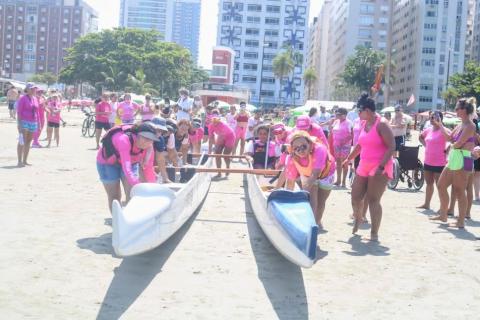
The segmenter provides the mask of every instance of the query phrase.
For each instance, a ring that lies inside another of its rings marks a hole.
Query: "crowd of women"
[[[66,125],[61,116],[62,108],[62,95],[58,92],[54,90],[46,92],[32,83],[28,83],[25,88],[24,93],[17,101],[12,101],[12,109],[16,108],[17,115],[16,117],[18,133],[17,155],[19,167],[29,165],[28,158],[30,147],[37,148],[42,148],[39,139],[41,134],[46,125],[46,139],[47,143],[46,147],[50,148],[53,137],[58,148],[60,141],[60,136],[59,129],[61,124]]]
[[[349,166],[353,167],[356,173],[352,186],[351,196],[354,224],[353,233],[357,232],[360,224],[366,222],[366,211],[370,211],[372,241],[377,239],[382,217],[381,199],[389,179],[393,176],[395,151],[402,147],[393,129],[403,129],[401,118],[388,120],[377,113],[375,102],[368,94],[362,94],[354,110],[335,108],[333,117],[322,107],[296,119],[294,127],[290,128],[284,123],[262,119],[262,112],[249,113],[244,102],[231,106],[229,110],[220,109],[215,102],[203,107],[201,97],[190,98],[188,90],[180,89],[177,103],[170,103],[169,99],[156,103],[146,94],[144,104],[137,104],[127,92],[120,97],[115,93],[105,93],[96,101],[95,116],[98,173],[106,191],[110,207],[113,199],[122,200],[121,183],[128,201],[130,188],[141,181],[150,182],[171,183],[166,166],[181,166],[188,162],[188,153],[200,153],[202,144],[208,142],[208,153],[223,154],[226,167],[230,167],[231,155],[237,152],[247,158],[254,168],[276,169],[281,171],[275,186],[293,189],[298,185],[309,193],[316,220],[320,228],[326,203],[332,189],[336,187],[345,187]],[[458,217],[454,226],[462,229],[470,216],[473,200],[479,201],[480,171],[480,139],[474,101],[470,99],[459,99],[455,111],[462,122],[451,131],[442,126],[442,112],[432,112],[429,121],[420,136],[420,142],[425,145],[425,176],[427,184],[424,203],[420,208],[429,209],[435,185],[440,199],[439,214],[431,219],[446,222],[458,202]],[[38,140],[46,121],[48,148],[53,136],[58,147],[59,141],[59,129],[61,122],[62,98],[57,92],[50,92],[46,95],[34,85],[28,83],[24,95],[17,101],[17,117],[19,134],[18,151],[18,166],[28,165],[29,145],[40,147]],[[216,167],[222,167],[222,157],[216,157]],[[447,191],[451,185],[451,197]]]

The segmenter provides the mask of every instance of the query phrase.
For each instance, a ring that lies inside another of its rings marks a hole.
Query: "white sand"
[[[94,140],[80,137],[80,127],[61,128],[61,147],[48,149],[33,149],[30,157],[31,167],[16,169],[16,127],[8,118],[6,107],[0,105],[0,226],[0,318],[6,319],[232,319],[478,319],[480,315],[480,242],[474,239],[480,235],[480,210],[477,204],[472,211],[474,221],[468,222],[466,231],[447,229],[428,221],[428,213],[414,209],[423,201],[424,192],[388,191],[383,199],[384,218],[380,232],[381,243],[377,245],[364,242],[358,237],[351,237],[349,191],[334,191],[327,203],[324,225],[328,232],[318,238],[323,257],[310,269],[303,270],[284,260],[269,243],[261,231],[245,199],[242,176],[238,175],[222,181],[212,183],[211,190],[198,214],[168,242],[150,253],[124,259],[112,256],[111,227],[104,222],[110,218],[103,189],[96,175]],[[79,124],[82,118],[78,110],[63,114],[69,124]],[[433,208],[438,208],[438,200],[435,196]]]

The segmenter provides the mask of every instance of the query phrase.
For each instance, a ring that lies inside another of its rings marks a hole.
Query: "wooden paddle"
[[[248,174],[252,174],[268,176],[274,176],[280,173],[280,170],[260,169],[252,169],[244,168],[246,169],[238,168],[208,168],[186,167],[167,167],[167,169],[178,171],[192,172],[197,173],[203,172],[212,173],[233,173]],[[159,173],[159,168],[155,166],[155,171]]]

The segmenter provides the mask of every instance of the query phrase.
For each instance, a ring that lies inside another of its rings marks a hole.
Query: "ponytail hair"
[[[458,100],[457,104],[462,108],[466,110],[467,115],[473,114],[473,113],[476,108],[476,104],[477,102],[475,97],[471,97],[469,98],[462,98]]]
[[[357,107],[363,109],[368,109],[375,113],[376,110],[375,101],[371,98],[367,92],[363,92],[360,97],[357,103]]]
[[[315,115],[318,111],[316,107],[312,107],[309,111],[309,117],[311,117]]]

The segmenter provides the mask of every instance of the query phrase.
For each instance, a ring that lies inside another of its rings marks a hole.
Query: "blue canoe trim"
[[[279,223],[290,237],[293,243],[313,261],[316,257],[316,250],[317,244],[318,226],[315,221],[313,212],[310,205],[308,192],[304,191],[275,190],[269,195],[267,203],[268,211]]]

